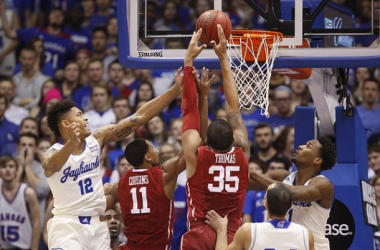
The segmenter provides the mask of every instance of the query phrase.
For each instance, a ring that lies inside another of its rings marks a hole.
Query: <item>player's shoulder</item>
[[[332,182],[325,176],[320,174],[321,175],[318,175],[310,179],[307,183],[309,185],[319,185],[321,184],[326,185],[333,186]]]

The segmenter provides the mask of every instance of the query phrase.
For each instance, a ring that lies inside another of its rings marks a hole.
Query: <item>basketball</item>
[[[220,24],[222,27],[226,38],[228,39],[231,33],[232,27],[231,21],[227,15],[221,11],[217,10],[209,10],[201,14],[196,23],[196,28],[197,32],[201,27],[202,29],[202,33],[200,39],[203,43],[210,45],[210,43],[213,39],[216,43],[219,43],[219,39],[218,35],[217,24]]]

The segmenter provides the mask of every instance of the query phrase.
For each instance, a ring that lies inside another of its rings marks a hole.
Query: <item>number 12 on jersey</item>
[[[140,210],[138,207],[138,201],[137,188],[133,188],[129,191],[132,195],[133,208],[131,210],[131,214],[141,214],[150,213],[150,209],[148,206],[147,192],[147,188],[146,187],[142,187],[138,189],[141,194],[142,202],[142,207]]]
[[[240,166],[226,166],[226,167],[219,165],[214,165],[209,168],[209,174],[215,175],[214,176],[214,182],[218,182],[215,186],[211,183],[208,184],[208,188],[210,192],[221,192],[224,190],[231,193],[237,192],[239,188],[239,180],[238,176],[231,175],[235,172],[239,173],[240,169]],[[230,183],[225,183],[228,182]]]

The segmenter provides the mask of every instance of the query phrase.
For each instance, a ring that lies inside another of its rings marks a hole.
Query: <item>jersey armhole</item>
[[[256,238],[256,230],[257,232],[256,228],[257,224],[255,223],[251,223],[251,243],[249,249],[249,250],[253,249],[255,244]]]

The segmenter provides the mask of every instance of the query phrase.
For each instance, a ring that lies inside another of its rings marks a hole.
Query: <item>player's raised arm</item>
[[[227,121],[233,129],[234,139],[234,144],[240,147],[244,150],[245,155],[248,161],[250,154],[250,150],[248,140],[248,136],[246,127],[243,122],[240,111],[239,104],[238,93],[236,88],[236,84],[231,70],[230,65],[229,59],[227,53],[227,41],[224,34],[222,27],[218,24],[218,34],[220,42],[217,45],[215,41],[211,41],[215,52],[219,58],[222,72],[223,80],[223,87],[226,99],[225,103],[227,115]]]
[[[215,79],[215,75],[212,75],[210,79],[209,78],[209,69],[207,69],[203,67],[201,72],[201,76],[199,80],[196,70],[194,69],[193,73],[195,77],[196,85],[197,83],[198,96],[199,96],[198,100],[198,104],[200,116],[200,125],[201,123],[200,131],[200,135],[203,141],[207,140],[206,139],[207,130],[208,126],[208,96],[210,88],[211,82]]]
[[[177,70],[175,78],[175,84],[168,90],[161,95],[157,97],[145,104],[134,114],[122,120],[116,125],[110,125],[102,127],[96,131],[95,131],[94,135],[102,146],[111,142],[112,142],[121,140],[127,136],[133,131],[140,126],[145,124],[155,116],[157,115],[167,106],[179,95],[181,91],[182,81],[181,70],[182,72],[182,67]]]
[[[173,199],[173,195],[176,187],[178,175],[183,171],[186,169],[186,164],[184,156],[183,149],[178,153],[178,155],[177,156],[171,159],[166,161],[162,166],[163,170],[163,176],[164,190],[166,195],[169,199]]]
[[[198,46],[198,42],[202,31],[200,28],[197,32],[194,32],[187,51],[184,61],[183,91],[182,94],[182,106],[181,108],[183,117],[182,134],[182,142],[185,155],[187,173],[187,177],[190,178],[195,173],[197,161],[197,149],[203,142],[200,136],[200,116],[198,108],[198,101],[196,84],[193,75],[193,61],[207,45]]]

